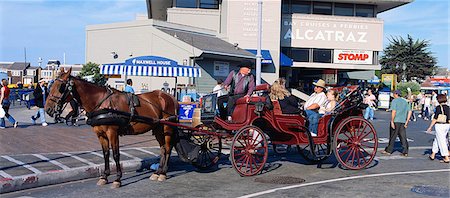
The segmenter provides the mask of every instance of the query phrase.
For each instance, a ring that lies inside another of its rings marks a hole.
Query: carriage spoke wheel
[[[231,148],[231,158],[232,164],[235,170],[242,176],[252,176],[257,174],[261,172],[267,160],[268,152],[268,145],[267,140],[261,129],[257,127],[253,126],[246,126],[239,130],[234,137]]]
[[[377,149],[378,145],[378,140],[375,129],[372,124],[368,121],[360,117],[350,117],[343,121],[339,126],[334,136],[333,144],[335,155],[340,164],[349,169],[358,170],[364,168],[370,164],[373,160],[376,154]]]
[[[212,167],[217,164],[220,159],[222,146],[221,138],[217,136],[207,135],[192,135],[191,138],[192,142],[197,145],[200,146],[199,152],[196,160],[192,163],[196,168],[201,169],[208,169]],[[214,131],[214,128],[207,126],[204,125],[200,125],[196,128],[201,128],[205,130],[212,131]]]

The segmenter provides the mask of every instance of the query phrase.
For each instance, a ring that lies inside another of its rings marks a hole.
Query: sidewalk
[[[53,118],[47,116],[48,127],[44,127],[39,124],[39,119],[37,125],[32,125],[30,118],[37,110],[37,108],[28,109],[23,106],[12,106],[10,113],[19,123],[18,128],[14,128],[7,122],[7,129],[0,129],[0,193],[3,193],[36,187],[95,177],[99,177],[104,165],[103,155],[97,138],[91,127],[81,121],[79,127],[68,126],[62,123],[56,124],[53,123]],[[121,164],[124,171],[134,171],[147,168],[159,158],[159,146],[154,136],[150,132],[136,136],[124,136],[120,137],[121,152]],[[115,167],[114,162],[111,156],[112,168]],[[113,168],[112,173],[116,172]]]

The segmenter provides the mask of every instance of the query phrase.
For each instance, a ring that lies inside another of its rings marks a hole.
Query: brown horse
[[[66,73],[62,68],[59,76],[55,81],[51,88],[49,95],[46,101],[45,108],[46,112],[52,117],[55,112],[55,107],[62,104],[66,99],[70,95],[76,99],[88,114],[97,112],[103,109],[114,110],[120,112],[135,112],[131,115],[135,115],[156,120],[153,122],[136,122],[131,119],[125,123],[118,125],[116,121],[111,124],[97,125],[93,125],[93,129],[99,139],[103,152],[105,168],[97,184],[98,185],[104,185],[108,183],[107,178],[110,174],[109,160],[110,154],[110,145],[113,153],[113,158],[116,164],[117,176],[113,183],[112,188],[120,187],[122,172],[120,164],[119,141],[119,135],[135,135],[145,133],[151,130],[155,136],[160,146],[160,165],[157,171],[149,179],[154,180],[162,181],[166,180],[166,175],[172,147],[171,141],[175,134],[174,128],[157,122],[159,120],[173,118],[176,114],[178,103],[173,96],[158,90],[151,92],[138,95],[140,105],[136,107],[134,111],[130,107],[127,94],[111,88],[94,84],[70,75],[72,69],[70,68]]]

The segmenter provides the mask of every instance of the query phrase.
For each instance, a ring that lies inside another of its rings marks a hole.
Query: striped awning
[[[115,64],[103,64],[100,69],[100,73],[106,75],[120,75],[125,74],[128,76],[150,76],[171,77],[201,77],[201,72],[200,68],[196,68],[188,66],[153,66],[137,65]]]

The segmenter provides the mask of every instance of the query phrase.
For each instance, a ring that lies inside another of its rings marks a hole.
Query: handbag
[[[447,117],[444,113],[442,105],[440,105],[441,109],[441,114],[438,115],[437,122],[440,123],[447,123]]]
[[[3,108],[1,104],[0,107],[0,118],[4,118],[6,114],[6,113]]]

